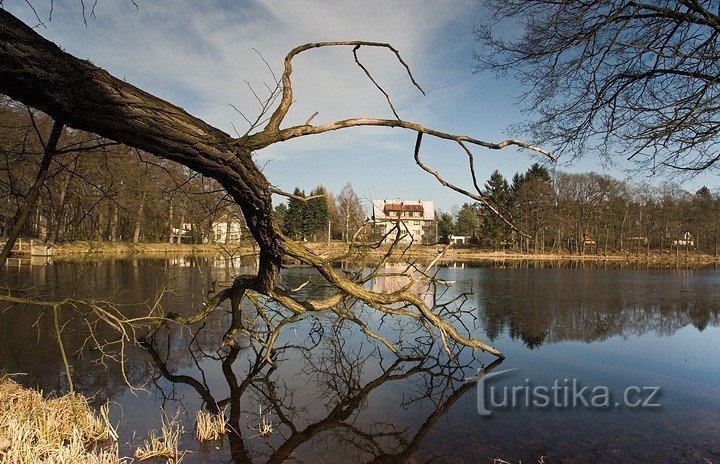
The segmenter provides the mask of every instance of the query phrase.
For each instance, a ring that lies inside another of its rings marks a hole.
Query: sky
[[[264,99],[274,84],[273,72],[279,77],[286,52],[305,42],[340,40],[386,41],[398,49],[428,96],[423,96],[410,82],[404,69],[387,50],[364,48],[358,51],[363,62],[390,95],[401,118],[440,130],[494,142],[523,136],[509,131],[509,126],[524,120],[515,100],[524,88],[511,78],[500,79],[490,73],[473,73],[473,51],[481,51],[471,32],[484,18],[482,2],[471,0],[374,1],[274,0],[237,1],[227,0],[136,0],[137,9],[130,0],[99,0],[93,18],[88,13],[93,0],[86,0],[86,25],[78,1],[55,0],[51,21],[47,21],[50,0],[34,0],[33,4],[45,25],[35,30],[77,57],[87,59],[117,76],[178,106],[230,134],[247,131],[247,123],[231,105],[253,120],[261,108],[253,93]],[[272,184],[288,192],[298,186],[307,192],[321,184],[336,194],[349,182],[361,198],[431,200],[446,212],[469,199],[442,186],[413,162],[414,133],[400,129],[378,128],[355,128],[278,143],[257,153],[256,160]],[[284,124],[302,124],[317,110],[314,125],[350,117],[394,117],[385,99],[354,62],[351,47],[307,51],[294,59],[293,88],[296,100]],[[422,159],[453,183],[473,190],[466,156],[456,144],[424,138]],[[477,177],[484,181],[496,169],[509,178],[542,158],[530,152],[510,148],[499,151],[475,149]],[[571,172],[593,171],[627,179],[630,165],[610,165],[590,155],[568,163],[561,159],[556,169]],[[32,26],[39,23],[24,0],[4,0],[3,7]],[[708,173],[683,181],[683,187],[693,192],[703,185],[717,188],[716,175]],[[634,172],[633,179],[657,184],[670,178]]]

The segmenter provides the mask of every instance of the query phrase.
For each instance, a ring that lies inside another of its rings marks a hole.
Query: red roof
[[[404,212],[402,211],[413,212],[423,212],[424,210],[422,205],[416,204],[401,204],[403,203],[397,204],[389,203],[384,205],[384,211],[386,214],[393,211],[397,211]]]

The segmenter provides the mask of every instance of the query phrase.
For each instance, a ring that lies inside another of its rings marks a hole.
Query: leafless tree
[[[490,2],[491,17],[476,31],[477,38],[488,47],[477,55],[477,70],[492,69],[501,73],[514,73],[528,87],[520,102],[535,118],[529,122],[528,129],[535,137],[556,145],[560,151],[576,155],[599,153],[607,155],[620,153],[654,171],[656,167],[671,167],[689,170],[701,170],[713,167],[720,158],[718,147],[719,115],[720,52],[718,45],[720,18],[717,2],[709,0],[660,0],[638,1],[616,0],[565,1],[535,0],[494,0]],[[503,26],[509,23],[521,28],[522,34],[509,38]]]

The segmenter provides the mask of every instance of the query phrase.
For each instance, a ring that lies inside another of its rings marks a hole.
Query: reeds
[[[265,416],[262,411],[262,407],[260,405],[259,410],[259,417],[260,421],[257,428],[258,436],[262,437],[266,437],[272,434],[274,430],[271,422],[267,420]]]
[[[220,411],[215,413],[198,411],[196,415],[196,436],[199,441],[209,441],[219,439],[225,435],[227,431],[226,426],[226,420],[224,411]]]
[[[109,421],[107,405],[103,406],[97,414],[93,413],[87,401],[83,396],[73,393],[57,398],[44,399],[41,393],[23,387],[6,376],[0,376],[0,461],[4,464],[37,464],[51,462],[57,464],[116,464],[124,462],[118,455],[117,440],[118,436],[115,429]]]
[[[184,456],[185,452],[179,452],[179,446],[180,438],[184,431],[177,416],[170,418],[163,413],[161,431],[151,430],[143,445],[137,448],[135,452],[135,458],[140,461],[153,458],[165,458],[169,464],[177,464],[181,462]]]

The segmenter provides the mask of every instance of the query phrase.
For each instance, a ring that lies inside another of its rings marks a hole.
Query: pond
[[[185,430],[181,443],[186,463],[315,462],[491,462],[498,457],[513,463],[556,462],[716,462],[720,457],[720,274],[714,269],[634,269],[587,263],[580,266],[547,266],[536,263],[470,265],[455,263],[441,268],[437,277],[448,283],[442,297],[457,302],[454,324],[503,351],[507,358],[500,364],[487,354],[454,348],[453,359],[415,327],[382,319],[370,309],[352,305],[352,311],[418,357],[399,360],[381,344],[365,336],[357,327],[323,315],[306,318],[283,329],[270,365],[263,350],[240,335],[237,346],[219,348],[230,321],[226,310],[217,313],[200,327],[162,329],[149,346],[127,346],[123,370],[87,341],[87,327],[73,314],[64,314],[62,338],[71,359],[74,387],[100,404],[110,401],[111,419],[119,424],[121,454],[130,455],[147,430],[159,427],[162,413],[180,418]],[[173,258],[68,262],[4,269],[1,280],[8,286],[52,298],[69,295],[122,302],[121,310],[128,315],[141,314],[162,292],[162,307],[183,314],[200,306],[206,295],[243,269],[219,259]],[[2,312],[0,327],[0,370],[16,374],[20,383],[49,392],[65,392],[68,386],[64,365],[54,337],[52,314],[18,304]],[[198,443],[193,434],[195,412],[213,402],[224,408],[237,432],[215,442]],[[300,288],[298,296],[317,296],[328,290],[313,282],[313,273],[303,268],[283,272],[282,283],[286,288]],[[393,288],[392,276],[370,282],[374,289]],[[272,434],[259,433],[263,421],[272,425]],[[477,374],[480,382],[466,382]]]

